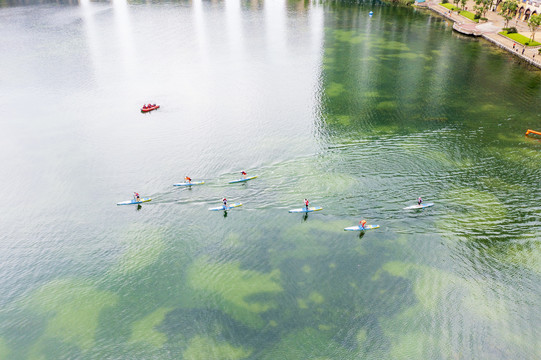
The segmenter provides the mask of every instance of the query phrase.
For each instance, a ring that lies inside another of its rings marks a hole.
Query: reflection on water
[[[483,42],[454,36],[448,23],[425,12],[372,2],[242,1],[82,2],[77,6],[1,3],[0,36],[8,42],[0,67],[9,70],[0,86],[9,104],[0,121],[5,140],[0,146],[0,161],[9,177],[0,177],[2,188],[0,250],[0,359],[65,358],[340,359],[432,359],[437,358],[516,359],[539,358],[540,292],[539,202],[540,144],[523,138],[525,128],[535,128],[540,117],[534,106],[541,99],[541,76]],[[326,208],[319,215],[288,214],[304,197]],[[242,211],[223,212],[223,217],[207,210],[223,198],[244,203]],[[131,208],[114,205],[136,190],[154,201]],[[364,218],[382,228],[354,235],[342,229]],[[260,175],[242,187],[227,184],[242,170]],[[172,186],[189,174],[206,184],[181,190]],[[419,197],[436,205],[425,211],[403,211]],[[144,117],[138,107],[147,101],[161,104],[160,111]]]
[[[64,5],[79,5],[80,1],[78,0],[2,0],[0,3],[0,7],[7,7],[24,6],[47,5],[51,4]]]

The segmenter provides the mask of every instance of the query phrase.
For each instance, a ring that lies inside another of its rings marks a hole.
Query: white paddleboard
[[[117,203],[117,205],[125,205],[140,204],[144,202],[147,202],[153,200],[150,198],[140,198],[140,201],[135,201],[137,200],[133,199],[129,201],[125,201]]]
[[[211,211],[219,211],[224,210],[226,211],[237,207],[242,206],[242,203],[234,203],[234,204],[226,206],[223,205],[218,207],[210,208],[208,209]]]
[[[176,183],[172,185],[174,186],[188,186],[197,185],[201,185],[205,183],[204,181],[193,181],[191,182]]]
[[[433,203],[428,203],[419,205],[417,204],[413,205],[403,208],[405,210],[416,209],[420,209],[433,206],[435,204]]]
[[[306,213],[310,212],[319,211],[323,209],[324,208],[317,206],[319,207],[309,207],[307,210],[304,206],[304,208],[293,209],[289,210],[289,213]]]
[[[230,181],[229,180],[229,184],[244,182],[257,178],[259,176],[252,176],[250,177],[244,178],[236,180]]]
[[[363,229],[360,225],[356,225],[358,226],[353,226],[344,228],[345,231],[362,231],[376,229],[380,227],[379,225],[365,225]]]

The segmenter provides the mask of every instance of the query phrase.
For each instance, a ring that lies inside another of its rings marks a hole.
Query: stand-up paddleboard
[[[176,183],[172,185],[174,186],[188,186],[197,185],[201,185],[205,183],[204,181],[193,181],[191,182]]]
[[[220,211],[224,210],[226,211],[231,209],[234,208],[242,206],[242,203],[234,203],[234,204],[226,206],[223,205],[218,207],[210,208],[208,209],[211,211]]]
[[[418,204],[409,206],[402,209],[406,210],[415,209],[420,209],[433,206],[435,204],[433,203],[428,203],[419,205]]]
[[[229,184],[245,182],[256,178],[259,176],[252,176],[250,177],[244,178],[236,180],[230,181],[229,180]]]
[[[134,199],[133,199],[129,201],[125,201],[117,203],[117,205],[125,205],[140,204],[144,202],[148,202],[152,200],[151,198],[140,198],[140,200],[138,201]]]
[[[319,207],[309,207],[307,210],[304,206],[304,208],[293,209],[289,210],[289,213],[307,213],[311,212],[318,211],[322,210],[324,208],[317,206]]]
[[[364,228],[359,225],[355,226],[353,226],[344,228],[345,231],[362,231],[376,229],[380,227],[379,225],[365,225]]]

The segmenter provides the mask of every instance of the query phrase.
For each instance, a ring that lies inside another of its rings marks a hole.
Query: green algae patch
[[[324,206],[326,204],[317,204],[317,200],[312,197],[319,196],[323,193],[329,196],[335,195],[337,196],[359,184],[359,179],[350,174],[337,171],[332,173],[332,181],[329,181],[329,175],[328,171],[329,167],[335,167],[343,160],[339,155],[330,153],[317,158],[315,162],[313,156],[307,157],[300,157],[294,160],[280,165],[273,171],[276,177],[282,179],[288,179],[295,178],[296,182],[284,181],[279,185],[284,185],[276,189],[277,193],[275,195],[277,199],[291,199],[292,193],[303,194],[302,197],[292,200],[296,202],[289,204],[292,208],[303,207],[303,197],[307,197],[314,206],[320,205]],[[334,116],[329,120],[334,121]]]
[[[327,245],[314,243],[313,236],[308,233],[302,233],[297,236],[295,236],[293,232],[292,235],[288,235],[285,240],[294,245],[287,251],[270,251],[269,253],[272,266],[277,267],[288,259],[294,259],[303,260],[328,254],[329,248]]]
[[[415,265],[401,262],[398,261],[386,262],[382,267],[381,270],[385,271],[394,276],[404,277],[408,277],[408,275],[411,270]],[[372,281],[376,281],[380,279],[381,271],[377,271],[371,279]]]
[[[396,41],[386,41],[386,40],[382,38],[383,39],[379,39],[373,43],[373,46],[385,50],[392,50],[402,52],[408,52],[411,50],[410,49],[405,43]]]
[[[518,148],[514,147],[512,148],[490,148],[490,151],[495,154],[499,154],[501,158],[507,161],[512,162],[520,166],[524,166],[533,169],[539,169],[541,161],[541,153],[538,149],[530,148]]]
[[[537,241],[529,241],[525,243],[518,243],[510,245],[506,250],[504,256],[501,256],[502,260],[512,264],[526,268],[539,274],[541,274],[541,243]]]
[[[491,282],[489,287],[487,284],[479,285],[476,283],[471,282],[467,283],[463,282],[467,290],[467,294],[463,301],[463,305],[470,313],[474,314],[479,318],[483,320],[488,321],[495,325],[499,323],[508,323],[510,318],[508,307],[509,306],[506,302],[495,297],[493,292],[489,292],[487,288],[498,286]]]
[[[485,104],[480,104],[473,109],[477,112],[483,113],[490,112],[500,113],[505,109],[508,107],[501,105],[497,105],[493,103],[483,103]]]
[[[349,115],[335,115],[327,118],[327,121],[337,125],[346,126],[347,126],[351,125],[352,121],[352,117]]]
[[[481,181],[488,187],[492,189],[496,189],[503,192],[524,192],[528,191],[526,187],[522,185],[515,184],[511,184],[500,179],[498,178],[490,177],[488,178],[483,178]]]
[[[158,348],[162,347],[167,340],[167,336],[163,333],[156,330],[156,327],[161,324],[164,319],[166,314],[172,310],[172,308],[160,308],[136,322],[132,325],[132,334],[130,340],[132,342],[146,343]]]
[[[294,240],[296,245],[301,245],[305,244],[301,240],[306,240],[310,246],[318,246],[312,241],[314,232],[327,232],[333,234],[335,234],[337,230],[343,230],[344,227],[351,226],[351,223],[343,220],[336,220],[334,221],[315,221],[291,226],[283,231],[285,241],[286,240]],[[320,255],[320,251],[308,251],[307,255],[310,256]],[[323,242],[327,247],[329,242]],[[306,256],[300,257],[305,258]]]
[[[467,158],[460,159],[451,157],[450,154],[442,151],[431,150],[423,148],[422,152],[418,155],[438,163],[444,167],[453,168],[463,169],[472,167],[474,164],[472,160]]]
[[[438,358],[441,352],[439,348],[438,339],[424,332],[419,331],[417,332],[405,332],[399,335],[392,343],[392,347],[390,353],[390,358],[398,360],[405,359],[403,360],[416,359],[429,359]]]
[[[526,332],[518,331],[513,331],[510,329],[506,329],[506,333],[498,334],[504,341],[514,345],[516,349],[514,352],[508,352],[508,354],[519,354],[517,353],[532,354],[527,358],[536,359],[541,359],[541,348],[538,344],[539,342],[538,333],[535,331]],[[508,356],[509,359],[513,358],[513,356]],[[501,340],[496,340],[501,343]],[[501,327],[500,330],[504,330]]]
[[[529,139],[524,136],[524,134],[516,133],[498,133],[496,137],[497,139],[507,143],[522,144],[526,142]],[[500,152],[502,151],[499,149],[491,148],[495,151]]]
[[[445,220],[437,222],[438,227],[445,230],[449,233],[462,235],[467,237],[481,232],[487,230],[493,231],[495,227],[502,223],[505,219],[506,215],[506,210],[500,202],[493,194],[476,190],[471,188],[461,188],[446,192],[443,196],[453,202],[453,206],[448,207],[448,211]]]
[[[376,105],[375,109],[379,111],[392,111],[396,109],[397,107],[397,105],[395,101],[384,101],[380,102]]]
[[[209,293],[215,296],[221,305],[221,310],[228,314],[233,318],[250,326],[261,327],[265,323],[259,315],[264,312],[277,307],[277,303],[266,295],[279,293],[283,290],[279,283],[280,271],[276,269],[269,273],[261,273],[256,271],[240,269],[240,263],[213,263],[201,258],[189,268],[187,276],[188,282],[193,289]],[[267,299],[256,301],[250,301],[250,297],[257,297],[257,295],[265,295]]]
[[[356,339],[359,345],[360,350],[366,346],[365,342],[366,343],[368,335],[367,329],[363,328],[359,330],[356,336]]]
[[[335,97],[339,96],[343,93],[345,92],[345,88],[343,84],[334,82],[330,82],[332,83],[326,87],[325,91],[328,97]]]
[[[111,273],[118,274],[130,274],[141,270],[153,264],[165,250],[165,244],[163,238],[163,232],[159,229],[131,229],[125,236],[122,243],[126,248],[120,258],[118,264],[111,269]]]
[[[334,30],[334,36],[337,41],[342,42],[347,42],[351,44],[358,44],[362,42],[363,40],[363,36],[362,34],[358,35],[356,31],[352,30],[349,31],[345,30],[341,30],[337,29],[339,30]]]
[[[392,317],[384,317],[380,319],[380,324],[384,333],[390,340],[396,346],[402,342],[400,338],[404,335],[414,331],[419,327],[426,326],[420,320],[428,319],[431,317],[427,316],[427,311],[420,302],[414,305],[404,309],[404,310]],[[405,330],[406,324],[408,328],[406,332]]]
[[[368,254],[368,250],[366,248],[362,239],[358,239],[359,244],[353,248],[358,255],[365,256]]]
[[[306,301],[307,300],[301,299],[297,299],[297,304],[300,309],[308,309],[308,305]]]
[[[332,329],[334,327],[330,325],[319,324],[318,326],[318,330],[323,331],[327,331]]]
[[[43,343],[51,339],[58,339],[66,343],[73,344],[84,350],[90,350],[94,345],[94,339],[99,323],[99,316],[104,309],[114,306],[117,302],[118,296],[110,292],[99,290],[83,281],[69,279],[71,280],[56,280],[49,283],[34,292],[25,303],[26,308],[48,318],[46,329],[39,342]]]
[[[415,295],[422,307],[413,306],[398,316],[414,319],[424,312],[436,313],[439,303],[451,294],[460,294],[459,302],[464,312],[474,315],[479,319],[496,326],[502,321],[507,321],[510,317],[508,310],[509,304],[497,298],[488,290],[500,286],[495,282],[490,284],[468,281],[457,276],[433,267],[399,262],[387,262],[371,280],[378,280],[381,271],[385,271],[392,275],[407,278],[412,282]]]
[[[351,358],[351,354],[332,340],[326,331],[320,331],[313,328],[304,328],[304,329],[292,332],[283,337],[281,341],[271,348],[265,350],[260,359],[266,360],[285,359],[346,359]]]
[[[310,301],[316,304],[320,304],[323,303],[324,299],[324,298],[320,293],[316,292],[312,292],[311,294],[310,292],[309,299]]]
[[[240,234],[236,232],[231,232],[233,233],[229,233],[225,239],[224,244],[225,245],[232,248],[237,248],[241,246],[242,246],[243,243],[242,243]]]
[[[402,126],[394,125],[393,124],[387,125],[375,124],[372,131],[376,135],[384,135],[382,136],[388,135],[395,136],[400,133],[404,131],[404,129]]]
[[[325,47],[324,51],[324,55],[327,56],[333,56],[335,53],[336,49],[332,47]]]
[[[297,304],[300,309],[306,309],[310,308],[311,305],[319,305],[323,303],[324,301],[324,296],[317,292],[311,292],[306,300],[301,298],[297,299]]]
[[[365,91],[363,94],[363,97],[366,98],[376,98],[380,97],[380,95],[378,91],[374,91],[373,90],[369,91]]]
[[[385,271],[394,276],[406,278],[412,281],[414,292],[418,300],[426,308],[434,311],[440,298],[445,293],[445,289],[452,286],[461,280],[450,274],[435,268],[408,263],[396,262],[387,262],[374,276],[371,280],[378,280],[380,275],[380,271]]]
[[[394,58],[402,59],[407,60],[412,60],[423,59],[427,61],[431,60],[431,58],[422,54],[420,54],[409,52],[400,52],[402,53],[390,54],[385,54],[381,56],[381,58],[386,60]]]
[[[253,351],[234,346],[226,342],[220,342],[206,337],[196,336],[190,340],[187,349],[182,352],[182,359],[189,360],[207,360],[211,359],[230,360],[235,360],[247,358]]]
[[[1,337],[0,338],[0,359],[9,359],[10,350],[5,339]]]

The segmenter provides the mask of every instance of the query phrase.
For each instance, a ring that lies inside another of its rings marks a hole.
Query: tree
[[[454,6],[458,8],[458,5],[460,1],[461,0],[453,0],[453,3],[456,5]]]
[[[509,20],[511,20],[518,6],[518,4],[516,0],[505,0],[502,4],[501,8],[501,12],[498,14],[500,15],[504,18],[506,22],[504,27],[508,27]]]
[[[504,18],[505,22],[505,24],[504,28],[508,28],[509,21],[513,18],[512,16],[505,13],[500,13],[500,15]]]
[[[476,18],[482,18],[480,17],[486,15],[486,11],[489,9],[492,4],[492,0],[475,0],[475,4],[474,7]]]
[[[462,9],[463,11],[467,2],[467,0],[460,0],[462,7]]]
[[[531,39],[533,43],[534,40],[535,42],[535,33],[538,29],[541,24],[541,15],[535,14],[537,15],[534,15],[529,18],[528,25],[532,33]]]

